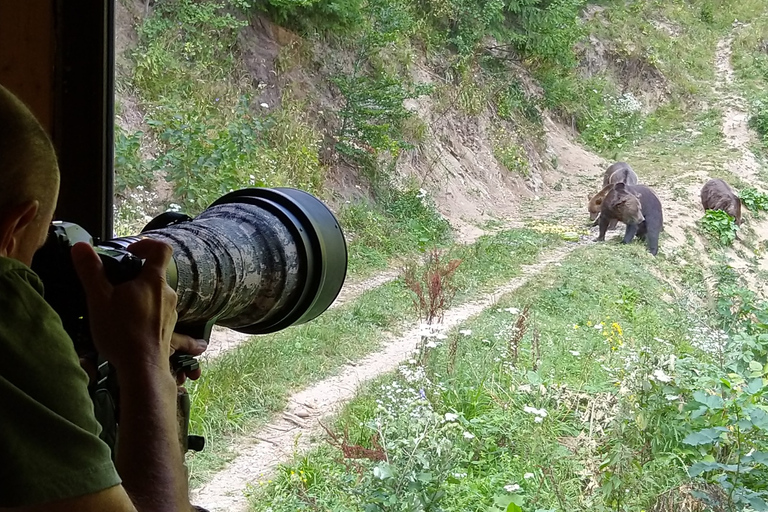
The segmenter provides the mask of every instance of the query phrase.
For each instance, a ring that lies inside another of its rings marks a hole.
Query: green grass
[[[376,350],[387,332],[396,333],[416,320],[410,296],[400,279],[367,292],[351,303],[329,311],[307,324],[290,328],[272,335],[259,336],[205,366],[202,378],[190,386],[192,405],[191,431],[204,435],[213,442],[212,446],[190,459],[193,482],[197,483],[226,460],[226,437],[243,430],[256,428],[276,412],[282,410],[290,393],[334,373],[344,364]],[[459,288],[455,301],[461,301],[473,297],[519,274],[521,265],[534,262],[542,249],[556,246],[560,241],[560,237],[524,229],[516,229],[480,238],[474,245],[453,247],[448,253],[449,259],[460,258],[462,263],[455,275],[455,282]]]
[[[349,241],[349,271],[352,276],[363,277],[391,265],[393,259],[407,257],[417,251],[436,246],[444,247],[448,246],[452,238],[451,226],[446,219],[439,214],[433,201],[422,191],[413,185],[401,191],[391,190],[385,193],[378,203],[361,200],[343,205],[339,213],[339,221]]]
[[[618,393],[624,385],[635,392],[629,372],[633,355],[640,358],[637,366],[649,371],[673,353],[679,356],[693,351],[686,341],[694,317],[682,305],[657,299],[672,290],[652,275],[651,268],[663,269],[661,261],[648,257],[640,245],[616,246],[605,244],[577,250],[563,261],[477,317],[456,328],[448,337],[459,341],[455,370],[449,374],[446,346],[434,350],[426,372],[437,386],[425,385],[430,409],[440,418],[446,413],[460,414],[458,435],[436,421],[423,435],[424,453],[411,447],[421,462],[411,461],[412,468],[397,465],[397,445],[386,444],[395,475],[407,475],[413,469],[416,480],[436,479],[445,495],[439,506],[446,511],[475,511],[502,510],[512,495],[525,510],[638,510],[650,508],[656,496],[685,480],[684,467],[666,452],[679,446],[682,436],[664,423],[670,411],[662,408],[650,420],[641,418],[630,406],[642,398]],[[342,460],[338,449],[325,445],[280,468],[273,481],[258,483],[253,490],[252,510],[276,512],[309,509],[344,511],[361,510],[385,493],[393,499],[391,508],[373,508],[369,510],[407,510],[405,499],[413,490],[395,493],[371,475],[377,464],[368,460]],[[377,398],[387,404],[390,383],[394,381],[409,387],[401,375],[387,375],[368,385],[337,417],[334,431],[347,430],[349,443],[372,448],[373,421],[390,416],[377,405]],[[531,305],[529,327],[518,346],[519,356],[514,365],[510,356],[516,316],[506,308],[520,308]],[[622,344],[610,340],[591,325],[616,323],[623,329]],[[444,457],[425,449],[442,436],[451,440]],[[548,411],[542,423],[535,423],[533,414],[522,411],[527,406]],[[533,330],[538,333],[541,361],[532,348]],[[423,457],[429,464],[430,477],[423,476]],[[520,489],[509,492],[503,487],[518,484]],[[392,443],[383,426],[385,438],[378,441]],[[475,436],[468,440],[460,433],[466,431]],[[461,335],[456,331],[469,329],[472,335]]]

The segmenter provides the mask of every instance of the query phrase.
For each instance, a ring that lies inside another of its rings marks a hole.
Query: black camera
[[[167,281],[178,295],[176,331],[198,338],[208,339],[213,325],[217,324],[248,334],[266,334],[311,320],[329,308],[341,290],[347,271],[346,242],[338,222],[330,210],[315,197],[298,189],[286,188],[251,188],[232,192],[220,198],[194,219],[183,214],[168,212],[151,220],[139,235],[95,243],[87,232],[78,225],[65,222],[53,222],[45,245],[35,255],[31,266],[43,282],[47,301],[59,315],[81,358],[92,358],[99,370],[91,391],[106,390],[113,396],[117,391],[109,378],[113,372],[106,361],[99,360],[90,338],[87,307],[83,290],[71,261],[70,247],[80,241],[91,243],[102,260],[108,279],[114,284],[130,280],[140,272],[143,262],[125,249],[140,238],[150,238],[168,243],[173,248],[173,258],[166,271]],[[177,368],[197,364],[192,358],[181,356],[173,361]],[[107,416],[117,416],[111,413],[99,416],[101,422]],[[105,431],[111,428],[102,422]]]

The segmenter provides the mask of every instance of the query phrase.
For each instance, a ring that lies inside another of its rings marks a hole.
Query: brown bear
[[[623,183],[617,183],[607,194],[603,200],[599,220],[600,231],[597,241],[604,241],[606,231],[611,220],[615,219],[623,222],[627,225],[624,238],[622,243],[628,244],[635,236],[646,241],[649,252],[655,256],[658,251],[658,243],[659,235],[663,228],[663,213],[660,201],[654,192],[649,188],[643,185],[627,185]]]
[[[701,191],[701,199],[704,210],[722,210],[735,219],[735,224],[740,225],[742,221],[741,214],[741,202],[739,198],[732,190],[726,182],[720,179],[710,179],[703,187]]]
[[[622,182],[631,185],[636,185],[638,182],[638,177],[629,164],[625,162],[616,162],[608,167],[604,174],[603,181],[603,187],[608,185]]]
[[[635,185],[639,182],[636,174],[626,162],[617,162],[608,167],[604,174],[603,181],[603,189],[592,197],[588,197],[588,210],[590,214],[590,220],[594,221],[590,224],[594,226],[598,224],[598,218],[601,208],[601,203],[614,184],[619,183],[625,183],[631,185]],[[612,220],[607,229],[614,230],[617,224],[618,220]]]

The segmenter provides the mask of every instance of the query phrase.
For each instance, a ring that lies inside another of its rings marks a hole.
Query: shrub
[[[760,98],[754,101],[751,107],[751,111],[749,121],[749,126],[758,132],[758,134],[762,137],[763,141],[768,141],[768,97],[764,98]]]
[[[129,190],[141,186],[147,187],[152,184],[153,172],[149,165],[143,160],[140,150],[144,132],[138,131],[128,134],[116,124],[114,136],[114,190],[117,195],[123,195]]]
[[[264,152],[263,132],[265,127],[262,121],[253,117],[248,108],[248,98],[242,97],[236,108],[236,115],[224,125],[216,123],[211,112],[190,109],[148,121],[165,145],[165,151],[152,162],[155,169],[164,173],[167,180],[173,185],[174,193],[186,211],[192,214],[199,212],[220,196],[233,190],[247,186],[271,186],[275,171],[265,170],[256,164],[259,155]]]
[[[739,193],[739,197],[745,207],[752,211],[768,210],[768,195],[760,192],[752,186],[741,190]]]
[[[739,226],[735,224],[735,219],[722,210],[707,210],[704,217],[700,220],[700,225],[707,236],[722,245],[730,245],[734,242]]]
[[[621,96],[606,95],[602,103],[593,102],[583,116],[577,123],[581,131],[581,137],[589,145],[601,151],[607,151],[621,148],[634,141],[641,132],[643,128],[642,103],[631,93],[626,93]]]

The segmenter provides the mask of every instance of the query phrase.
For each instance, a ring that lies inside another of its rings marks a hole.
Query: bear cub
[[[606,232],[611,221],[615,220],[623,222],[627,225],[624,238],[622,243],[630,243],[635,236],[646,241],[649,252],[655,256],[658,251],[658,241],[660,233],[663,229],[663,215],[660,201],[654,192],[649,188],[643,185],[628,185],[624,183],[616,183],[607,194],[602,202],[599,223],[600,230],[597,241],[604,241]]]
[[[732,190],[726,182],[720,179],[710,179],[703,187],[701,191],[701,199],[704,210],[722,210],[735,219],[736,225],[741,225],[742,220],[741,215],[741,202],[738,196]]]

